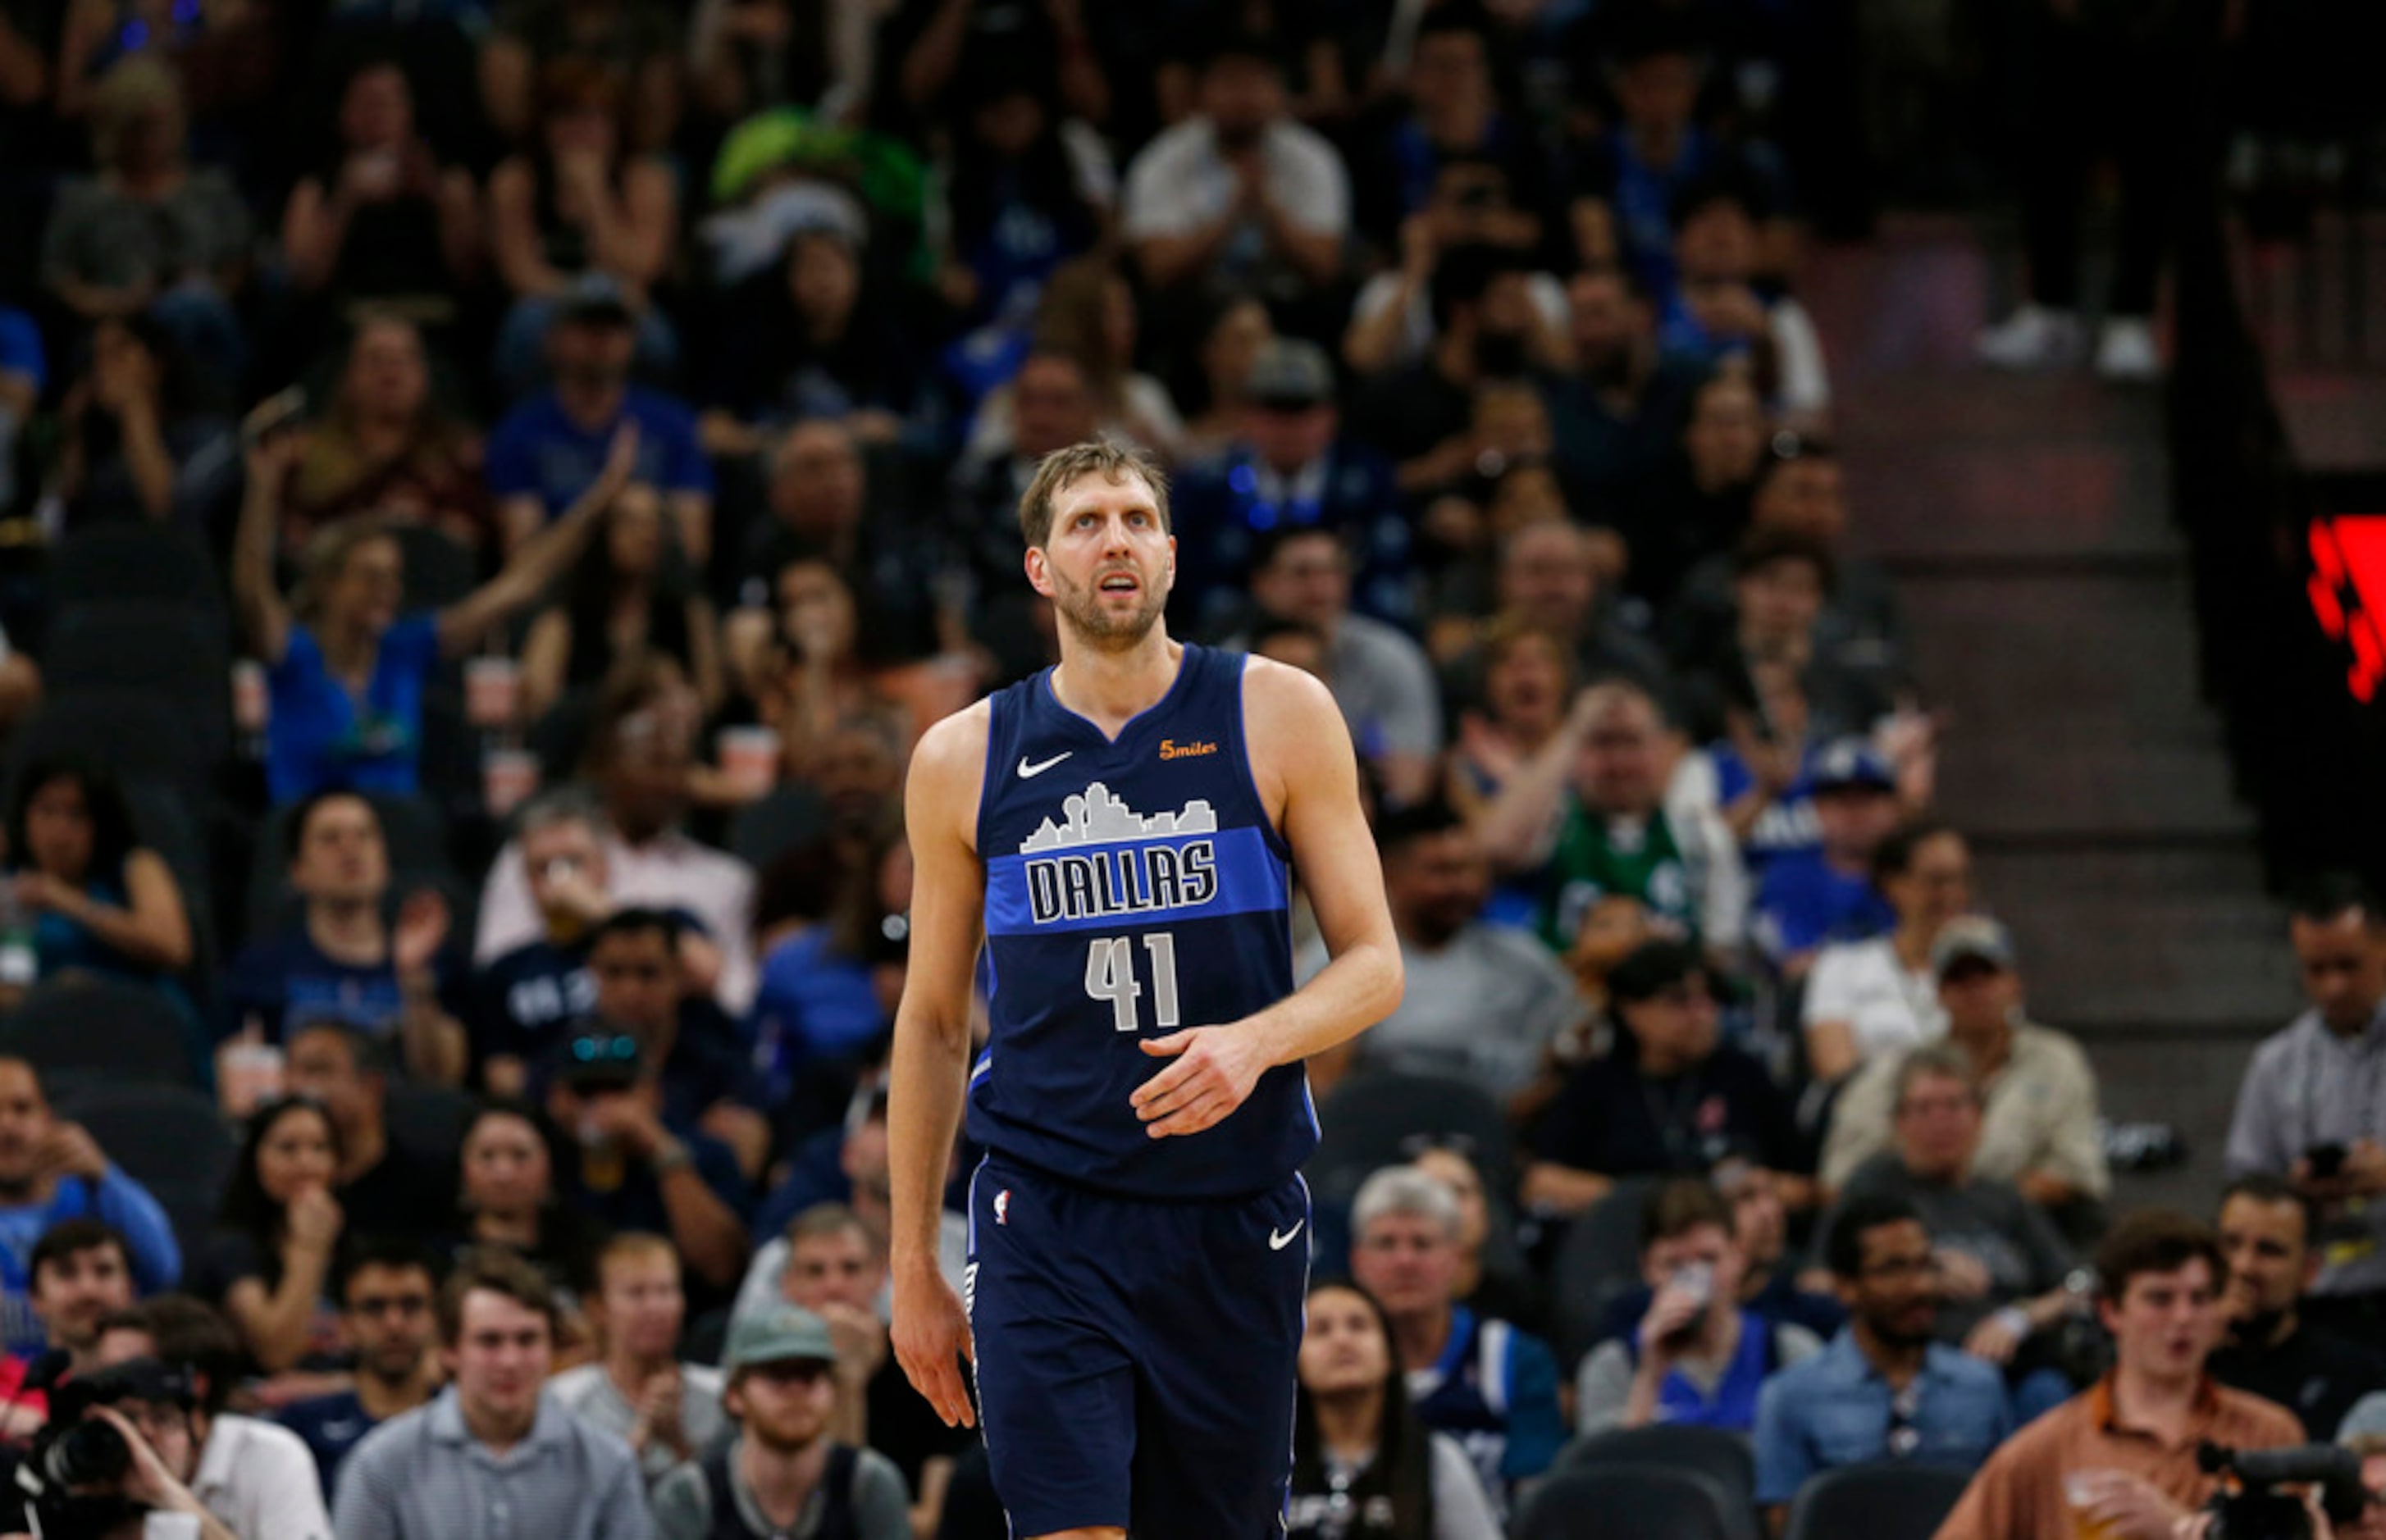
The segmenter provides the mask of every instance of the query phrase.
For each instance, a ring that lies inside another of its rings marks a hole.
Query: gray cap
[[[759,1313],[736,1318],[728,1334],[722,1368],[731,1375],[756,1365],[792,1360],[835,1361],[835,1350],[827,1325],[819,1315],[791,1305],[776,1304]]]
[[[1298,409],[1325,404],[1334,398],[1335,383],[1332,363],[1324,350],[1313,343],[1294,339],[1277,339],[1262,345],[1255,357],[1246,380],[1247,395],[1259,406]]]
[[[1985,916],[1966,915],[1949,921],[1934,941],[1930,955],[1933,976],[1941,980],[1957,964],[1965,960],[1985,961],[2004,971],[2016,966],[2011,934],[2002,923]]]

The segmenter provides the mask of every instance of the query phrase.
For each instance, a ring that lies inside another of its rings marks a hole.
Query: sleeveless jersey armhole
[[[1275,814],[1271,811],[1258,784],[1248,721],[1248,688],[1250,677],[1249,667],[1251,655],[1243,654],[1236,661],[1236,708],[1230,718],[1243,779],[1251,795],[1253,810],[1270,850],[1289,867],[1293,864],[1292,851]]]

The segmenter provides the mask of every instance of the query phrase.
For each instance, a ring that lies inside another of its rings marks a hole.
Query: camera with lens
[[[133,1453],[123,1433],[110,1421],[88,1415],[92,1408],[132,1401],[192,1408],[197,1400],[188,1372],[152,1359],[136,1359],[69,1380],[49,1393],[49,1419],[17,1467],[15,1483],[32,1533],[44,1540],[98,1540],[138,1521],[146,1508],[124,1495],[121,1485],[132,1468]]]
[[[2217,1492],[2206,1509],[2213,1518],[2205,1540],[2308,1540],[2314,1534],[2303,1496],[2279,1488],[2309,1485],[2318,1489],[2322,1508],[2332,1524],[2345,1524],[2359,1517],[2367,1502],[2359,1458],[2350,1450],[2326,1444],[2257,1450],[2235,1450],[2205,1443],[2198,1450],[2199,1467],[2209,1475],[2234,1475],[2237,1489]]]

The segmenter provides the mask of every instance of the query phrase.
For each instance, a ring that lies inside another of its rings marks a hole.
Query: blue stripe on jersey
[[[1168,840],[1128,842],[1030,855],[998,856],[986,863],[986,929],[991,935],[1021,935],[1119,928],[1123,921],[1149,923],[1286,910],[1288,901],[1286,875],[1262,831],[1248,827]]]

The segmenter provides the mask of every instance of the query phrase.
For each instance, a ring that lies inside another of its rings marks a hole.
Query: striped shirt
[[[340,1540],[652,1540],[653,1534],[637,1460],[622,1440],[583,1424],[548,1395],[543,1395],[530,1435],[500,1456],[472,1438],[452,1386],[428,1404],[383,1423],[354,1450],[342,1469],[333,1525]]]

